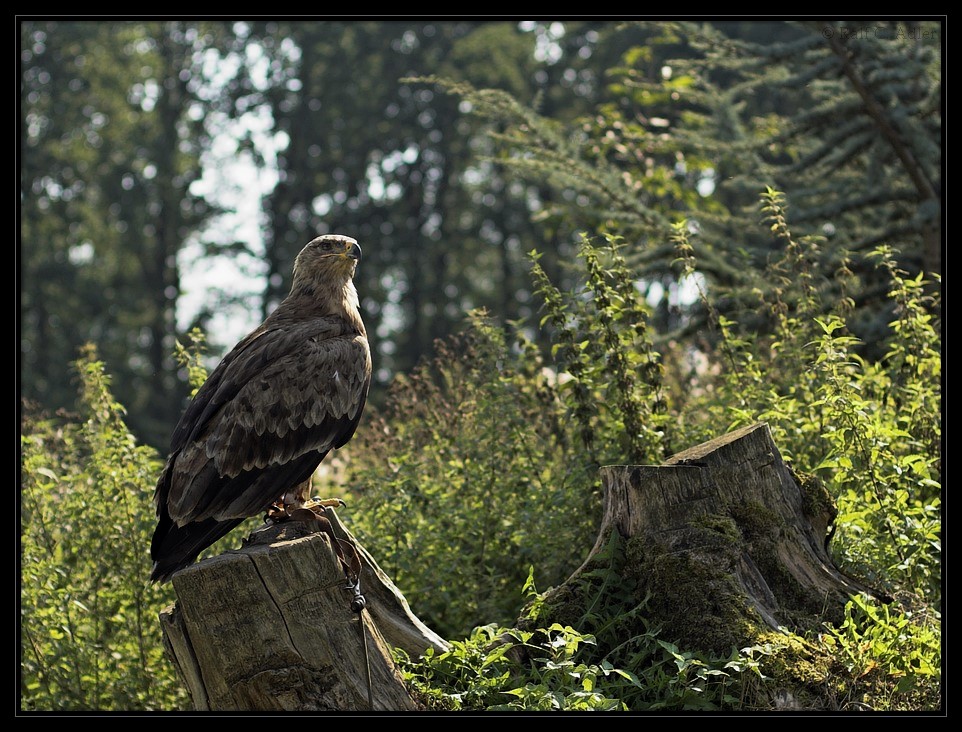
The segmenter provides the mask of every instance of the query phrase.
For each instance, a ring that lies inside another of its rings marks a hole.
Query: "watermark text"
[[[901,25],[892,26],[874,25],[824,25],[821,31],[822,35],[827,39],[837,38],[843,41],[852,40],[886,39],[907,41],[938,40],[938,29],[915,27],[909,27]]]

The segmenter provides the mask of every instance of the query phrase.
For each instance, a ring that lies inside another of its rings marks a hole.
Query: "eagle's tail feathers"
[[[198,522],[189,523],[181,527],[176,526],[164,510],[153,537],[151,548],[151,556],[154,561],[150,577],[153,582],[167,582],[175,572],[193,563],[202,550],[208,547],[241,523],[243,519],[230,519],[222,521],[208,519]]]

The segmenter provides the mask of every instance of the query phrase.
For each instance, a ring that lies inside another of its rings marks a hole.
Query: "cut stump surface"
[[[160,614],[165,644],[187,686],[196,710],[247,711],[370,711],[369,695],[373,696],[373,711],[408,711],[416,709],[393,662],[390,649],[397,647],[416,657],[429,648],[445,650],[448,644],[419,621],[400,593],[365,550],[354,542],[361,557],[360,588],[367,606],[360,614],[349,609],[352,595],[327,534],[317,533],[311,524],[288,522],[258,530],[243,548],[201,562],[173,575],[177,603]],[[333,515],[339,536],[351,536]]]

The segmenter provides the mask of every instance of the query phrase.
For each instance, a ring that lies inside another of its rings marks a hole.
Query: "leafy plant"
[[[585,281],[576,291],[562,293],[539,265],[540,254],[532,251],[532,277],[543,300],[545,313],[539,324],[551,334],[552,354],[561,370],[573,377],[566,389],[571,414],[579,425],[582,441],[587,451],[599,464],[613,460],[640,463],[658,461],[665,456],[667,442],[665,432],[668,422],[664,414],[667,408],[662,381],[661,356],[654,347],[648,327],[648,312],[620,250],[622,243],[618,237],[605,233],[606,248],[599,247],[583,234],[578,255],[585,267]],[[611,452],[610,445],[619,445],[618,453]]]
[[[454,341],[437,344],[437,356],[397,382],[384,411],[372,418],[351,444],[348,482],[353,530],[418,609],[418,614],[440,633],[453,636],[490,621],[509,622],[520,610],[514,590],[524,582],[529,565],[535,565],[540,581],[558,584],[576,567],[600,517],[591,509],[598,501],[598,478],[579,447],[559,394],[564,387],[558,375],[547,369],[530,343],[513,353],[509,350],[503,333],[476,313],[470,331]]]
[[[598,445],[631,447],[615,437],[662,392],[681,396],[668,402],[675,439],[691,444],[739,425],[767,420],[784,455],[801,468],[817,473],[839,505],[832,548],[838,563],[847,571],[899,596],[902,607],[850,615],[841,632],[853,660],[868,637],[891,670],[870,677],[851,664],[833,661],[842,636],[822,633],[821,639],[774,635],[720,657],[679,646],[652,624],[645,602],[639,602],[626,582],[625,559],[614,536],[579,577],[577,614],[542,628],[539,619],[552,616],[527,582],[530,606],[514,631],[498,627],[473,636],[443,657],[429,657],[409,668],[421,690],[442,704],[469,704],[473,708],[560,709],[592,704],[637,710],[771,709],[780,684],[806,689],[808,704],[841,709],[853,699],[872,709],[935,708],[939,703],[940,656],[934,652],[940,592],[939,332],[933,313],[939,306],[922,278],[907,279],[884,249],[872,257],[887,271],[897,316],[885,359],[874,364],[860,354],[860,342],[848,332],[847,321],[854,311],[846,300],[825,301],[859,286],[851,270],[843,266],[827,277],[820,269],[817,238],[796,239],[790,229],[783,195],[770,188],[761,196],[765,224],[783,247],[762,275],[773,285],[719,314],[706,287],[699,292],[714,329],[706,343],[709,367],[693,374],[687,388],[677,389],[625,366],[647,363],[648,333],[629,339],[631,298],[609,299],[613,281],[631,282],[631,276],[600,268],[597,250],[582,253],[586,286],[566,293],[554,287],[535,262],[533,274],[546,303],[543,325],[555,331],[557,369],[571,376],[556,398],[572,417],[573,439],[589,454],[599,454]],[[689,275],[697,271],[696,248],[680,223],[673,238],[680,261]],[[573,633],[584,639],[570,657],[550,656],[546,648]],[[900,670],[894,658],[899,649],[919,673]],[[503,651],[493,638],[528,649],[520,656]],[[494,692],[514,697],[510,702],[497,701]],[[658,458],[646,448],[630,454]],[[505,365],[519,356],[502,352]],[[757,330],[760,316],[771,324]],[[433,675],[440,666],[448,676]]]
[[[181,708],[187,700],[163,651],[156,614],[170,598],[168,589],[148,584],[149,560],[147,549],[155,520],[151,495],[159,464],[155,451],[136,444],[124,421],[124,410],[110,395],[110,379],[91,347],[77,364],[82,384],[83,422],[25,413],[21,436],[20,597],[21,656],[20,661],[21,709],[33,711],[157,710]]]
[[[643,711],[742,709],[748,704],[750,683],[768,678],[760,671],[764,661],[779,649],[773,644],[745,648],[726,658],[712,658],[679,649],[676,645],[659,638],[657,631],[635,636],[605,652],[597,636],[555,622],[548,627],[529,630],[488,625],[475,628],[467,639],[452,642],[450,650],[439,654],[430,650],[416,661],[399,652],[405,680],[422,704],[432,709],[510,711]],[[530,574],[524,589],[530,603],[539,599]],[[606,618],[609,629],[624,617],[613,615]],[[620,666],[619,661],[631,661],[633,670]]]
[[[846,619],[839,628],[827,628],[820,641],[832,652],[836,664],[844,668],[844,674],[859,681],[851,686],[869,690],[859,698],[848,687],[848,698],[841,703],[864,708],[871,707],[863,699],[876,695],[889,697],[884,700],[893,708],[906,708],[925,703],[941,677],[942,645],[938,622],[941,618],[914,611],[902,612],[860,596],[854,596],[846,607]]]

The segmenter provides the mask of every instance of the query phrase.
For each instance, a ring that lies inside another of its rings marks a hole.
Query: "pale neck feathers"
[[[296,271],[291,292],[272,314],[273,318],[299,318],[338,315],[353,324],[360,333],[366,333],[359,312],[359,299],[353,280],[349,276],[327,272],[328,277],[311,276]]]

